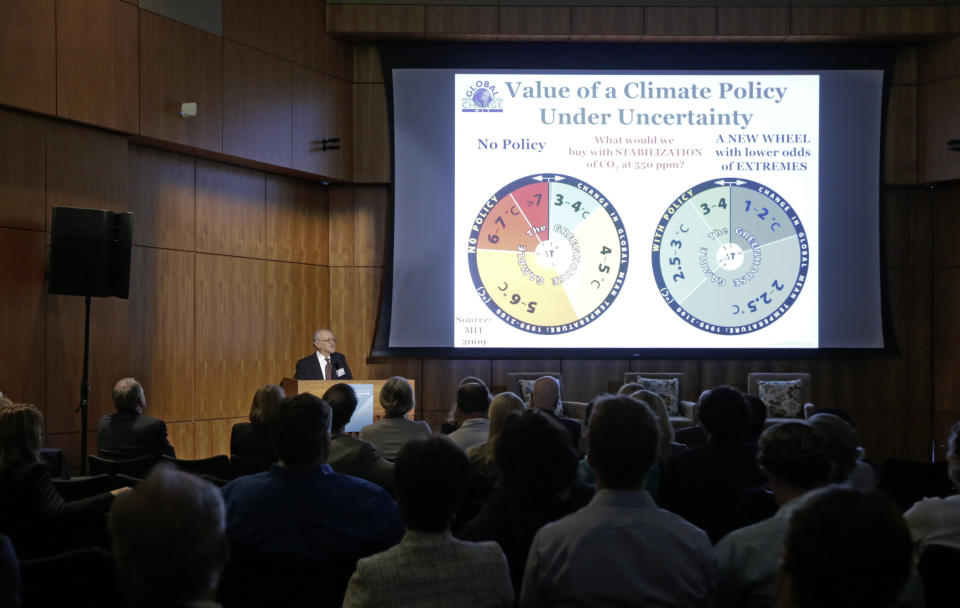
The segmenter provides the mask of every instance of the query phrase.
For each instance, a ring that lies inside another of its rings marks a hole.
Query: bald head
[[[535,409],[553,411],[557,409],[560,393],[560,388],[558,380],[551,376],[542,376],[535,381],[531,394],[531,406]]]

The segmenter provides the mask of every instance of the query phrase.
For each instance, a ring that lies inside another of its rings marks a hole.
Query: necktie
[[[332,367],[331,361],[328,356],[325,360],[324,379],[328,380],[332,379],[333,372]]]

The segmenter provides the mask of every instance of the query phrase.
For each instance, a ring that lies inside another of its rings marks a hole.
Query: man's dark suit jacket
[[[323,373],[316,352],[298,361],[296,365],[296,372],[294,378],[302,380],[324,380]],[[338,352],[335,352],[330,355],[331,364],[333,369],[333,376],[330,380],[352,380],[353,377],[344,355]],[[337,370],[343,370],[343,375],[339,375]]]
[[[127,459],[147,455],[160,455],[165,454],[175,458],[174,447],[168,442],[166,425],[162,420],[149,416],[115,412],[104,416],[99,420],[97,433],[98,445],[98,455],[103,458],[114,459]]]

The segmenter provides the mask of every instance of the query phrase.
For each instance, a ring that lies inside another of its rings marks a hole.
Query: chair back
[[[162,460],[166,462],[170,462],[177,466],[180,470],[201,476],[206,475],[223,480],[228,480],[233,478],[230,460],[228,456],[224,454],[220,454],[212,457],[191,460],[187,459],[178,459],[166,455],[162,456]]]
[[[953,584],[960,569],[960,549],[944,545],[932,544],[925,547],[921,550],[917,568],[923,583],[927,608],[954,608],[957,604],[956,589]]]
[[[896,502],[901,511],[905,511],[922,498],[935,496],[944,497],[951,495],[955,490],[948,477],[948,466],[946,461],[932,462],[918,462],[895,458],[889,458],[881,464],[878,486],[878,490]]]
[[[158,461],[157,455],[145,455],[129,459],[117,460],[103,458],[93,454],[87,456],[91,475],[108,474],[124,474],[141,479],[145,478],[153,467]]]
[[[671,380],[676,378],[678,383],[678,396],[679,400],[697,402],[699,395],[689,393],[692,389],[692,382],[687,372],[632,372],[625,372],[623,382],[625,384],[633,382],[638,382],[638,378],[646,378],[658,380]]]
[[[234,453],[230,458],[230,462],[232,473],[232,479],[240,476],[254,474],[266,471],[270,468],[271,463],[266,463],[262,461],[248,458]]]
[[[65,502],[70,502],[94,496],[124,487],[126,484],[115,476],[106,474],[100,474],[89,477],[80,477],[67,480],[53,479],[52,482],[54,487]]]

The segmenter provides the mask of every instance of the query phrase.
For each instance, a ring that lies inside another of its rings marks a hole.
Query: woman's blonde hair
[[[510,391],[496,394],[491,401],[488,413],[490,423],[488,439],[485,443],[473,447],[468,450],[468,455],[472,460],[479,461],[481,466],[492,467],[494,458],[494,446],[496,439],[513,416],[520,414],[527,408],[521,397]]]
[[[23,462],[33,462],[37,461],[43,425],[43,415],[34,405],[19,404],[0,406],[0,475],[11,465]]]
[[[401,417],[411,410],[415,405],[413,389],[409,382],[404,378],[399,376],[395,376],[388,379],[384,384],[380,392],[379,400],[385,412],[385,417]]]
[[[647,390],[639,390],[632,393],[630,396],[635,399],[641,401],[650,407],[657,419],[657,423],[660,430],[661,439],[659,444],[657,460],[662,465],[668,460],[671,454],[671,444],[674,440],[674,432],[669,417],[665,403],[660,395],[654,392]]]

